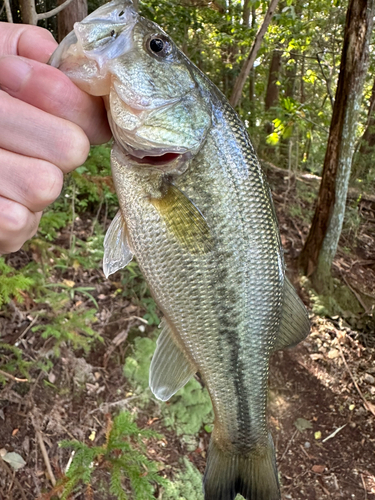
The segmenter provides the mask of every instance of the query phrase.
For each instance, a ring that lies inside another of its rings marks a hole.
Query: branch
[[[74,0],[66,0],[66,1],[54,9],[51,10],[45,13],[43,13],[37,14],[37,21],[47,19],[59,13],[60,12],[72,2]]]
[[[241,69],[240,73],[235,82],[232,94],[229,101],[234,108],[238,103],[241,96],[244,85],[247,78],[252,68],[261,44],[263,38],[266,32],[271,21],[279,0],[271,0],[271,1],[264,19],[263,23],[259,29],[257,34],[254,40],[248,56]]]
[[[316,55],[316,58],[318,62],[324,79],[326,83],[327,90],[330,100],[332,108],[333,108],[334,104],[334,100],[332,95],[330,87],[330,83],[325,74],[322,66],[320,58],[318,52]]]
[[[374,405],[365,399],[356,381],[355,380],[353,375],[348,365],[341,347],[339,339],[338,340],[337,338],[338,342],[337,344],[340,352],[341,357],[348,372],[353,382],[356,389],[364,404],[365,408],[375,416],[375,405]]]
[[[8,23],[13,23],[13,21],[11,9],[10,4],[10,0],[4,0],[5,7],[6,11],[7,19]]]
[[[23,500],[27,500],[27,499],[26,495],[22,486],[11,470],[2,458],[0,455],[0,465],[6,472],[14,482],[16,485],[20,493]]]
[[[48,455],[47,451],[44,444],[43,438],[39,429],[37,425],[36,427],[34,420],[33,422],[35,431],[38,443],[40,447],[50,480],[53,486],[57,485],[56,484],[56,480],[52,470],[51,464]]]

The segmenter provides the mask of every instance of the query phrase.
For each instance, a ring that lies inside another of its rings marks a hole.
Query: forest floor
[[[275,443],[281,480],[283,500],[375,500],[375,342],[373,314],[375,298],[375,206],[371,201],[357,201],[355,212],[360,217],[346,227],[334,265],[334,273],[351,291],[365,311],[354,313],[350,308],[325,318],[311,312],[312,334],[295,349],[276,353],[271,361],[270,394],[270,424]],[[115,275],[106,281],[100,268],[87,271],[78,268],[56,269],[55,280],[95,288],[90,293],[98,303],[97,321],[94,328],[105,340],[87,355],[63,346],[48,375],[41,371],[30,381],[19,381],[12,375],[0,389],[0,453],[15,451],[25,459],[26,465],[15,472],[0,459],[0,500],[35,500],[51,488],[46,464],[50,465],[57,480],[66,468],[71,453],[57,445],[63,438],[99,443],[106,433],[106,415],[122,407],[135,412],[140,426],[154,429],[164,435],[163,439],[154,439],[148,447],[148,457],[162,462],[161,473],[171,478],[180,468],[180,458],[184,455],[203,473],[210,434],[202,428],[199,434],[199,446],[190,452],[172,429],[163,427],[154,403],[145,409],[137,408],[137,398],[133,397],[121,370],[132,347],[134,328],[145,336],[155,330],[138,319],[146,313],[139,304],[116,293],[121,285]],[[319,298],[311,296],[298,282],[296,260],[307,232],[317,185],[307,177],[300,180],[289,179],[287,173],[270,168],[268,172],[278,215],[289,275],[310,310],[319,306]],[[32,332],[31,327],[38,324],[37,305],[30,296],[21,304],[14,302],[0,313],[0,342],[19,346],[27,359],[34,359],[41,353],[51,357],[49,341]],[[31,250],[23,250],[8,257],[8,262],[19,269],[32,259],[40,258]],[[91,222],[82,218],[75,223],[75,231],[83,240]],[[78,301],[91,305],[88,296],[77,292],[72,303],[74,308]],[[69,244],[69,229],[60,233],[60,244]],[[94,499],[114,498],[93,493]],[[162,498],[162,491],[157,491],[157,498]],[[85,498],[84,493],[73,498]]]

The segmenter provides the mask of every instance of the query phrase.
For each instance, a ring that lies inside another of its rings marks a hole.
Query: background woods
[[[375,318],[375,109],[373,0],[179,0],[146,0],[139,3],[139,11],[162,26],[190,58],[232,102],[244,122],[267,173],[273,192],[289,275],[311,311],[312,335],[296,349],[273,356],[270,389],[270,421],[275,438],[283,500],[375,499]],[[0,258],[0,499],[36,499],[73,498],[124,499],[202,500],[201,480],[213,418],[209,398],[197,377],[166,404],[161,405],[148,393],[148,368],[155,345],[159,320],[157,308],[135,262],[106,281],[101,269],[104,234],[118,207],[109,167],[109,145],[93,147],[87,162],[66,178],[64,193],[44,214],[38,234],[19,252]],[[99,0],[0,0],[0,21],[37,24],[50,30],[60,42],[73,25],[103,3]]]

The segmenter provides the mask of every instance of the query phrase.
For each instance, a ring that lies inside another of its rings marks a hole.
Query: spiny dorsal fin
[[[167,401],[181,388],[187,383],[197,370],[188,359],[181,348],[174,339],[170,328],[165,319],[161,321],[162,330],[157,342],[157,347],[151,362],[149,380],[150,389],[157,398],[163,401]]]
[[[125,267],[132,260],[133,254],[130,248],[128,241],[126,229],[126,224],[120,210],[119,210],[113,220],[107,231],[104,241],[103,271],[106,277]]]
[[[172,184],[165,185],[165,191],[161,198],[151,198],[151,202],[158,211],[165,223],[168,229],[177,239],[183,248],[185,248],[192,254],[203,254],[209,252],[212,248],[213,242],[209,227],[206,220],[200,211],[188,197],[175,186]]]
[[[297,294],[293,286],[287,278],[285,278],[284,287],[284,300],[279,332],[276,341],[274,348],[275,351],[289,347],[293,347],[306,338],[310,331],[310,324],[306,308]]]

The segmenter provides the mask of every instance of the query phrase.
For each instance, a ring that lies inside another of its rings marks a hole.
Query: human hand
[[[90,96],[80,90],[60,71],[45,64],[57,45],[50,33],[45,29],[27,25],[0,23],[0,245],[0,254],[16,251],[36,232],[43,209],[58,197],[63,185],[63,175],[82,164],[88,155],[90,143],[97,144],[108,141],[111,136],[102,99]]]

